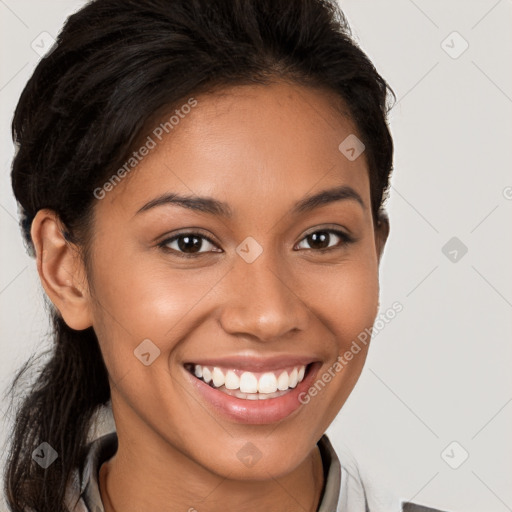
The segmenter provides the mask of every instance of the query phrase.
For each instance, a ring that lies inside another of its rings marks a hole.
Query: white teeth
[[[279,376],[277,380],[277,388],[280,390],[285,390],[289,388],[288,384],[289,380],[288,377],[288,373],[284,370]]]
[[[228,393],[224,388],[224,392],[232,396],[243,399],[255,400],[256,399],[263,400],[280,397],[288,393],[288,391],[277,391],[273,393],[266,394],[262,393],[257,393],[251,394],[243,393],[238,390],[231,390],[230,389]]]
[[[224,370],[219,367],[208,367],[197,364],[193,366],[193,372],[196,377],[207,383],[211,382],[214,387],[223,390],[238,391],[240,398],[245,398],[250,400],[272,398],[295,387],[304,379],[306,369],[305,365],[296,367],[289,371],[284,370],[280,372],[269,372],[254,374],[253,372],[243,371],[239,377],[239,371],[231,369],[229,370]]]
[[[277,380],[275,375],[271,372],[267,372],[262,375],[259,380],[258,385],[258,391],[261,393],[266,393],[266,394],[275,392],[277,389]]]
[[[291,373],[289,377],[289,386],[293,388],[294,388],[297,386],[298,380],[298,373],[296,368],[294,368]]]
[[[202,370],[203,375],[202,377],[205,382],[208,383],[210,382],[212,377],[211,374],[210,370],[206,367],[205,366]]]
[[[240,385],[240,379],[236,374],[236,373],[231,370],[228,370],[225,380],[225,386],[226,388],[231,390],[235,389],[239,389]]]
[[[214,386],[217,387],[223,386],[225,382],[225,378],[224,375],[220,369],[221,368],[214,367],[213,370],[212,377]]]
[[[253,373],[249,372],[245,372],[241,375],[240,382],[240,391],[244,393],[256,393],[258,390],[258,381],[256,377]]]

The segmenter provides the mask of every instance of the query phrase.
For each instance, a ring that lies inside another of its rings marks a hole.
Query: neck
[[[319,449],[316,445],[306,459],[297,468],[287,475],[277,478],[270,476],[268,480],[250,481],[222,477],[192,463],[182,460],[185,456],[177,452],[172,461],[137,453],[125,450],[123,445],[119,443],[118,451],[110,460],[101,465],[99,476],[99,483],[101,498],[106,512],[129,512],[140,510],[143,503],[146,510],[158,510],[162,512],[191,511],[225,512],[225,510],[236,510],[240,512],[267,512],[271,510],[303,510],[307,512],[317,512],[324,484],[323,468]]]

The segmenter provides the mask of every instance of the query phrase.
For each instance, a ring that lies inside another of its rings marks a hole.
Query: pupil
[[[327,248],[329,244],[328,242],[329,234],[329,233],[320,231],[312,234],[308,236],[308,243],[310,243],[310,246],[314,248],[320,248],[318,249]]]
[[[187,252],[189,249],[193,249],[195,248],[200,249],[202,244],[201,238],[196,236],[181,236],[178,240],[178,245],[181,251]]]

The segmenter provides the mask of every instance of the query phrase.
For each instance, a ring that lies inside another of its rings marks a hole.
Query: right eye
[[[184,232],[171,237],[167,238],[158,244],[158,246],[167,253],[172,253],[179,257],[192,258],[210,252],[222,252],[222,250],[213,251],[209,250],[200,252],[200,250],[204,245],[203,240],[206,240],[208,244],[218,248],[211,239],[203,234],[196,232]],[[174,248],[170,246],[174,244]]]

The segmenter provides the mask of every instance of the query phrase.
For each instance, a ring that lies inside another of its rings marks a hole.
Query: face
[[[156,144],[132,171],[95,204],[89,279],[92,320],[110,377],[113,409],[118,434],[136,449],[151,446],[157,453],[173,452],[219,475],[251,480],[287,474],[304,460],[341,408],[358,379],[366,356],[367,344],[348,361],[344,355],[361,332],[372,326],[378,309],[378,262],[382,245],[371,215],[368,169],[365,155],[349,160],[337,147],[350,135],[358,133],[354,124],[332,108],[334,98],[326,92],[283,84],[234,87],[221,93],[196,96],[197,104],[173,126],[169,134],[151,131],[149,135]],[[210,198],[206,203],[171,202],[171,195]],[[314,195],[335,189],[329,200],[307,201]],[[244,456],[261,457],[256,465],[240,464]]]

